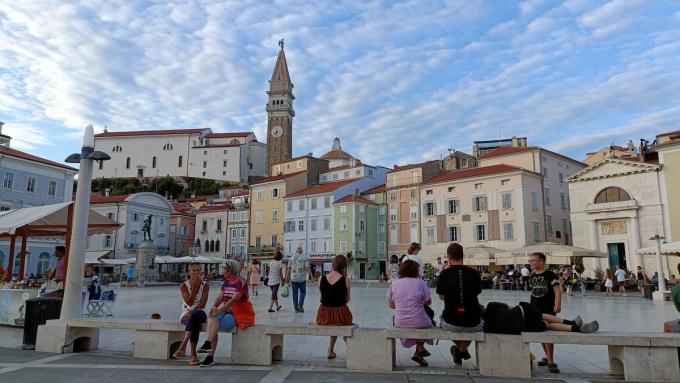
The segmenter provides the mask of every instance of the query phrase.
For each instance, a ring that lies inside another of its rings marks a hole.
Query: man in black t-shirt
[[[530,277],[531,286],[532,286],[530,303],[538,308],[544,314],[555,315],[561,311],[561,291],[559,281],[559,277],[553,272],[545,268],[546,256],[542,253],[538,252],[530,255],[529,260],[532,270]],[[559,370],[553,358],[554,352],[554,344],[542,344],[547,357],[537,363],[540,366],[548,366],[550,372],[559,374]]]
[[[463,265],[463,248],[460,244],[452,243],[447,247],[448,268],[442,271],[437,280],[437,294],[444,302],[444,310],[441,317],[441,327],[446,330],[454,332],[478,332],[483,331],[484,323],[481,317],[481,307],[478,300],[478,296],[481,292],[481,277],[478,271]],[[467,350],[472,341],[455,341],[450,350],[455,364],[461,365],[463,359],[468,360],[471,356]]]

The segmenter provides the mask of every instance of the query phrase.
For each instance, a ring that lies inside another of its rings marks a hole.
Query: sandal
[[[428,362],[421,356],[416,356],[414,355],[411,359],[423,367],[427,367],[428,366]]]
[[[200,360],[198,359],[192,359],[189,361],[189,365],[192,366],[196,366],[201,364]]]
[[[332,360],[330,359],[334,359],[336,358],[336,354],[333,352],[329,352],[327,355],[327,359]]]
[[[172,359],[180,360],[184,358],[185,356],[184,352],[182,352],[179,350],[172,354]]]

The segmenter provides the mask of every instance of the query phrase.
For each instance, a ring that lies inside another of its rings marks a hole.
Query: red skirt
[[[352,314],[347,305],[345,305],[338,307],[331,307],[320,305],[317,313],[316,322],[317,325],[328,326],[334,326],[353,325],[353,319]]]

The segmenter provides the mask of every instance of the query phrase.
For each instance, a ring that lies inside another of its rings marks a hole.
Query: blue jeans
[[[306,294],[306,281],[304,282],[291,282],[292,291],[292,295],[294,307],[303,306],[304,306],[304,302]],[[299,301],[298,298],[298,292],[299,294]]]

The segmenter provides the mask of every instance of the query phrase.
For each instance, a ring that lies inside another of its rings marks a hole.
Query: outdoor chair
[[[113,308],[116,298],[117,294],[112,290],[108,290],[103,292],[102,293],[100,299],[89,300],[88,305],[88,316],[99,317],[113,316]]]

